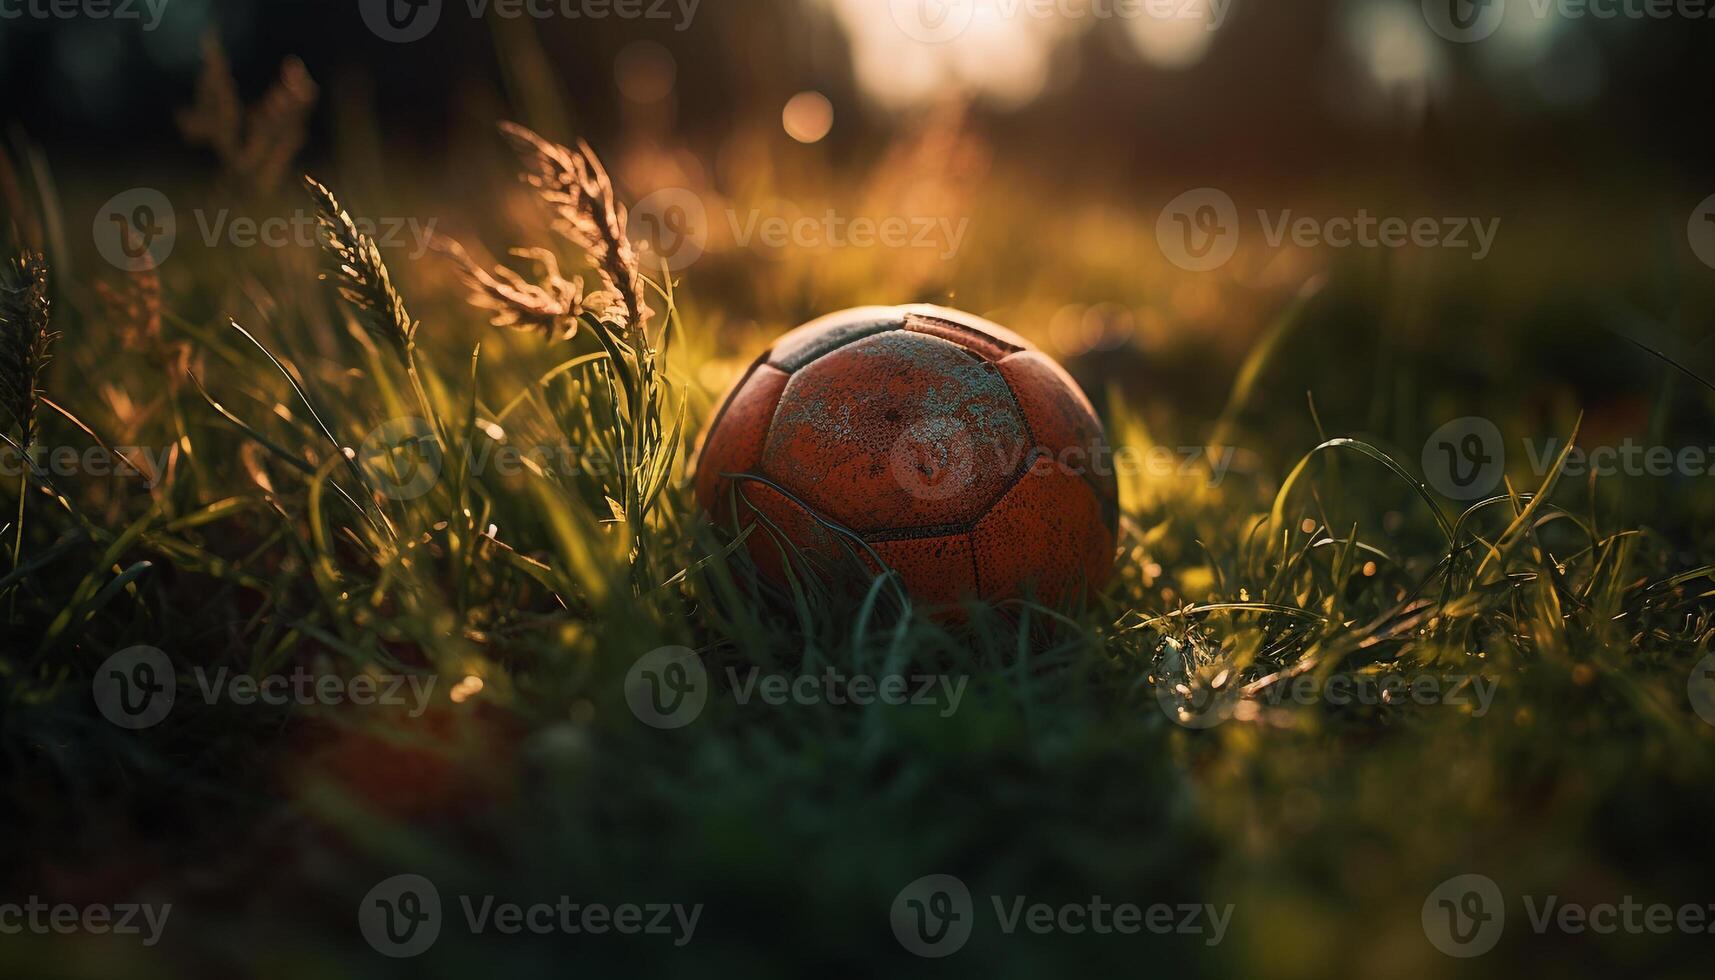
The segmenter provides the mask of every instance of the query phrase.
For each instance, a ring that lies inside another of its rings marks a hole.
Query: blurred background
[[[213,37],[245,102],[261,101],[289,59],[301,59],[304,142],[298,165],[337,183],[354,213],[413,217],[455,237],[505,241],[506,224],[530,204],[505,185],[493,120],[514,117],[557,139],[586,138],[608,162],[634,213],[631,227],[673,258],[706,350],[699,379],[714,392],[780,329],[844,305],[932,300],[985,312],[1046,345],[1100,398],[1115,389],[1139,404],[1160,438],[1195,443],[1219,411],[1238,361],[1295,292],[1343,268],[1317,306],[1319,328],[1293,339],[1305,357],[1270,405],[1296,405],[1312,392],[1329,425],[1419,446],[1426,386],[1467,388],[1478,402],[1439,414],[1519,417],[1532,438],[1563,435],[1581,403],[1599,433],[1642,428],[1667,376],[1641,342],[1691,367],[1711,364],[1694,324],[1708,319],[1710,270],[1687,241],[1715,143],[1684,104],[1702,86],[1712,33],[1696,19],[1569,16],[1525,0],[1487,5],[1479,41],[1450,40],[1435,5],[1398,0],[1183,0],[1155,3],[868,0],[646,0],[633,16],[589,16],[607,6],[541,4],[551,17],[474,16],[467,0],[448,0],[422,38],[401,43],[368,26],[377,5],[313,0],[170,0],[152,30],[114,21],[18,19],[0,22],[0,78],[12,92],[11,129],[40,144],[77,219],[132,185],[166,188],[175,201],[216,214],[234,200],[209,194],[218,155],[184,126]],[[1492,250],[1303,247],[1265,235],[1258,209],[1272,216],[1369,215],[1499,222]],[[1241,230],[1233,258],[1210,272],[1164,262],[1157,223],[1167,202],[1194,188],[1216,188],[1236,202]],[[824,216],[906,220],[918,245],[838,248],[837,232],[773,243],[761,229]],[[236,213],[264,217],[302,207],[288,167],[276,167]],[[411,254],[395,272],[421,290],[456,289],[439,257]],[[1308,412],[1290,414],[1310,438]]]

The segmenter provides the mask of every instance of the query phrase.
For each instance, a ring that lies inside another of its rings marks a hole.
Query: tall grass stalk
[[[623,476],[613,506],[626,524],[634,588],[640,595],[655,584],[649,581],[649,512],[670,473],[684,419],[683,405],[669,430],[662,408],[671,395],[662,370],[663,353],[650,339],[649,322],[654,313],[647,300],[648,281],[626,232],[627,214],[600,159],[586,143],[573,148],[553,143],[521,125],[503,122],[499,131],[521,160],[521,179],[536,192],[553,216],[553,229],[583,253],[601,288],[587,293],[580,282],[563,278],[551,254],[538,250],[514,250],[540,264],[547,279],[538,285],[505,268],[488,272],[471,260],[458,243],[445,243],[442,248],[459,263],[474,305],[492,312],[495,325],[538,331],[557,340],[571,340],[585,325],[608,357],[586,370],[586,381],[605,385],[620,438]],[[663,345],[672,320],[670,294],[663,292],[670,310]],[[581,429],[595,423],[592,417],[577,423]],[[594,412],[594,405],[586,396],[583,409]]]
[[[48,267],[42,254],[27,251],[8,260],[0,272],[0,406],[18,432],[24,458],[19,477],[18,505],[12,550],[12,570],[20,566],[24,538],[28,487],[28,454],[37,442],[38,417],[42,399],[41,376],[50,358],[54,336],[49,329]],[[16,583],[9,599],[9,609],[16,609]]]

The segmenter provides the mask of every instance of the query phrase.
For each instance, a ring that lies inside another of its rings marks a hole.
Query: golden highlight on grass
[[[565,375],[546,391],[553,420],[571,445],[598,447],[619,464],[611,474],[574,481],[601,520],[624,526],[633,591],[639,595],[655,588],[668,575],[651,567],[651,516],[674,477],[686,419],[687,400],[670,385],[664,369],[668,338],[677,319],[669,286],[661,291],[669,309],[655,344],[647,325],[654,312],[643,297],[648,282],[626,233],[627,214],[603,165],[586,142],[571,150],[512,122],[498,128],[523,162],[522,180],[536,191],[553,213],[552,229],[582,251],[603,288],[586,294],[582,283],[562,277],[556,256],[544,249],[516,249],[512,254],[538,262],[546,278],[538,285],[505,268],[487,272],[456,242],[441,240],[436,246],[458,263],[473,305],[490,313],[493,325],[531,330],[565,341],[577,336],[580,324],[587,326],[606,357],[586,362],[576,379]]]
[[[329,268],[322,278],[334,281],[341,295],[357,313],[360,324],[375,338],[394,347],[403,355],[413,349],[417,325],[411,318],[374,241],[358,229],[351,217],[328,188],[311,177],[305,175],[304,184],[316,202],[318,235]]]
[[[581,280],[563,278],[555,253],[545,249],[513,249],[511,254],[537,263],[544,270],[541,284],[530,282],[517,272],[504,266],[496,266],[492,273],[480,266],[457,241],[437,235],[432,244],[456,263],[462,280],[469,289],[469,303],[491,313],[490,323],[494,326],[544,334],[551,339],[570,340],[578,331],[578,318],[587,312],[585,286]]]
[[[584,251],[606,289],[587,298],[587,305],[602,319],[624,326],[639,337],[653,312],[644,297],[644,282],[636,252],[626,235],[627,211],[617,200],[609,176],[590,146],[581,141],[575,150],[556,144],[520,124],[505,122],[498,128],[526,166],[522,177],[555,212],[555,230]]]

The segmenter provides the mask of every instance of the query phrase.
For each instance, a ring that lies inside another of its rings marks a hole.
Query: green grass
[[[1132,282],[1150,223],[1067,202],[1058,222],[1084,251],[994,249],[932,276],[866,253],[757,263],[717,254],[679,279],[639,282],[647,321],[593,228],[574,228],[553,247],[608,300],[511,332],[465,302],[458,265],[435,255],[405,270],[355,237],[340,208],[384,210],[330,176],[328,191],[247,198],[251,209],[320,208],[334,263],[300,250],[191,251],[163,266],[159,326],[99,302],[100,271],[61,255],[52,283],[59,343],[39,445],[172,447],[159,482],[77,473],[31,477],[1,662],[7,893],[173,902],[168,938],[151,951],[96,937],[5,936],[0,961],[21,975],[158,976],[248,968],[258,976],[559,975],[574,970],[789,976],[813,966],[850,973],[929,972],[893,941],[888,909],[902,886],[928,873],[957,874],[977,897],[1234,904],[1232,932],[1213,949],[1195,937],[1003,936],[987,913],[950,968],[1003,976],[1054,975],[1074,966],[1168,975],[1417,976],[1534,971],[1690,975],[1707,936],[1532,936],[1515,901],[1502,946],[1468,965],[1434,951],[1419,925],[1424,896],[1452,874],[1486,873],[1511,894],[1708,903],[1714,731],[1691,711],[1685,684],[1711,641],[1709,494],[1694,482],[1587,482],[1513,468],[1509,493],[1461,510],[1421,483],[1415,448],[1445,417],[1490,413],[1509,431],[1570,437],[1584,409],[1543,331],[1474,348],[1462,329],[1420,330],[1392,311],[1426,305],[1420,256],[1335,263],[1316,287],[1183,279],[1156,261]],[[1211,357],[1194,338],[1156,344],[1134,378],[1082,361],[1115,442],[1138,447],[1204,440],[1240,450],[1233,474],[1127,478],[1117,581],[1085,608],[978,610],[954,629],[919,615],[885,578],[854,603],[805,580],[788,596],[760,601],[730,543],[695,519],[686,458],[721,383],[774,333],[811,314],[863,302],[935,299],[1008,310],[1038,340],[1055,296],[1167,293],[1210,289],[1255,323],[1250,357]],[[475,939],[450,926],[424,960],[394,963],[366,948],[355,924],[359,900],[376,881],[406,870],[433,878],[444,897],[707,903],[695,941]],[[437,680],[429,710],[204,705],[193,696],[192,666],[255,673],[410,674]],[[730,676],[763,672],[936,675],[966,681],[958,708],[739,704]],[[136,733],[107,724],[92,705],[91,677],[109,654],[137,643],[165,649],[179,670],[181,702],[161,725]],[[638,656],[670,644],[697,650],[715,690],[691,726],[666,732],[638,723],[625,702],[625,677]],[[1492,706],[1294,704],[1277,696],[1294,678],[1471,675],[1494,687]],[[379,425],[416,417],[441,478],[408,501],[383,492],[391,461],[354,452]],[[542,202],[520,227],[493,217],[511,192],[497,153],[495,179],[448,208],[489,243],[555,243]],[[1641,360],[1654,434],[1706,430],[1709,398]],[[1566,300],[1447,275],[1442,305],[1554,312]],[[1010,194],[970,204],[1014,240],[1054,220]],[[501,447],[575,446],[580,465],[497,469],[473,464]],[[1182,701],[1212,695],[1236,714],[1206,730],[1174,723]],[[1622,345],[1582,320],[1572,350],[1600,364]],[[1488,386],[1457,383],[1474,351],[1494,359]],[[1547,421],[1518,405],[1527,390],[1553,403]]]

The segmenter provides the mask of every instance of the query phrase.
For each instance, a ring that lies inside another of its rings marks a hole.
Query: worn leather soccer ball
[[[936,306],[860,307],[821,318],[785,334],[732,388],[704,435],[695,465],[697,498],[704,511],[733,531],[759,522],[745,544],[764,578],[781,585],[786,560],[798,576],[823,572],[855,555],[874,573],[884,564],[899,574],[908,593],[920,602],[947,607],[971,598],[993,602],[1022,596],[1058,606],[1103,586],[1115,556],[1118,506],[1113,460],[1093,407],[1065,371],[1018,335],[982,318]]]

